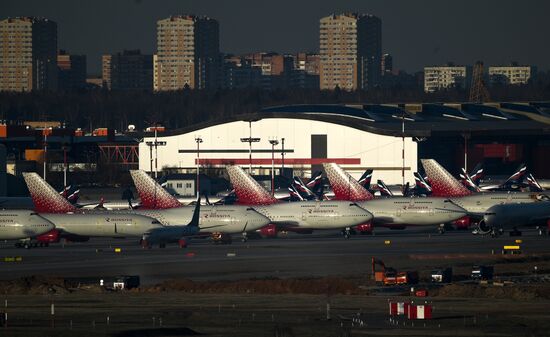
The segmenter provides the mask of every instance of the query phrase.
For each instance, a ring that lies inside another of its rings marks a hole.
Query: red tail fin
[[[131,175],[140,197],[142,206],[149,209],[165,209],[181,207],[181,203],[173,196],[171,195],[143,170],[130,170]]]
[[[279,202],[272,195],[239,166],[228,166],[227,169],[228,174],[240,204],[253,205],[267,205]]]
[[[432,196],[449,197],[459,197],[471,194],[471,192],[449,173],[449,172],[433,159],[421,159],[421,162],[428,177],[432,190]]]
[[[374,196],[362,186],[350,175],[335,163],[325,163],[323,165],[337,200],[364,201],[374,199]]]
[[[36,173],[22,173],[32,198],[35,207],[35,211],[41,213],[62,213],[73,212],[77,209]]]

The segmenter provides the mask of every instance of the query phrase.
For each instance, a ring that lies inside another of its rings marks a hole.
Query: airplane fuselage
[[[54,224],[49,221],[45,218],[30,210],[24,210],[21,209],[17,210],[0,210],[0,239],[3,240],[22,239],[35,237],[48,232],[55,228]]]
[[[415,197],[411,198],[403,197],[393,197],[391,198],[380,198],[368,201],[361,202],[361,206],[373,214],[374,218],[374,225],[397,225],[420,226],[438,225],[456,220],[466,216],[466,211],[444,198],[421,198]]]
[[[370,222],[372,218],[371,214],[352,202],[344,201],[303,201],[301,202],[284,202],[263,206],[253,206],[258,212],[271,219],[271,223],[307,229],[340,229],[354,226]]]
[[[550,201],[540,201],[542,202],[530,203],[518,203],[498,204],[493,206],[486,210],[483,219],[486,225],[492,228],[499,229],[510,229],[516,227],[540,225],[546,225],[548,220],[550,219]]]
[[[462,197],[451,197],[450,199],[455,203],[471,213],[483,213],[492,206],[500,204],[519,203],[530,203],[538,201],[538,196],[542,195],[541,193],[533,192],[493,192],[491,193],[476,193]]]

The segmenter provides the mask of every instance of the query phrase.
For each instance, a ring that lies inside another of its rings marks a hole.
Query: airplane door
[[[396,212],[396,216],[399,217],[401,217],[402,213],[402,209],[401,208],[397,208]]]

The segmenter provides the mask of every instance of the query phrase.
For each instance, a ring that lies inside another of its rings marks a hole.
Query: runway
[[[439,235],[433,230],[413,230],[400,231],[380,230],[373,236],[356,235],[346,240],[336,233],[322,233],[310,235],[292,235],[286,238],[252,239],[245,243],[235,238],[231,245],[215,245],[206,240],[193,240],[188,248],[182,249],[174,245],[164,248],[142,249],[135,240],[122,240],[99,238],[83,243],[56,244],[49,247],[28,249],[14,248],[12,242],[0,242],[1,279],[12,279],[25,276],[39,275],[69,278],[80,277],[104,277],[120,275],[140,275],[142,284],[150,284],[173,278],[187,278],[195,280],[229,280],[272,277],[285,278],[298,277],[351,276],[370,275],[371,257],[382,259],[390,265],[402,269],[412,268],[424,262],[414,257],[427,256],[430,261],[448,255],[461,255],[465,260],[474,260],[480,256],[500,253],[503,245],[512,244],[517,238],[506,235],[496,238],[476,236],[466,231],[455,231]],[[541,254],[550,252],[548,237],[540,237],[533,232],[524,232],[521,246],[524,253]],[[3,257],[22,256],[22,262],[4,262]],[[120,253],[115,252],[115,248],[120,248]]]

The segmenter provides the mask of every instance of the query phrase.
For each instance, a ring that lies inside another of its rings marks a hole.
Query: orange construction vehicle
[[[377,284],[390,285],[401,285],[414,284],[418,283],[418,272],[414,271],[397,271],[393,268],[389,267],[386,267],[383,261],[376,259],[372,256],[372,276]],[[380,265],[382,267],[382,271],[376,271],[376,265]]]

